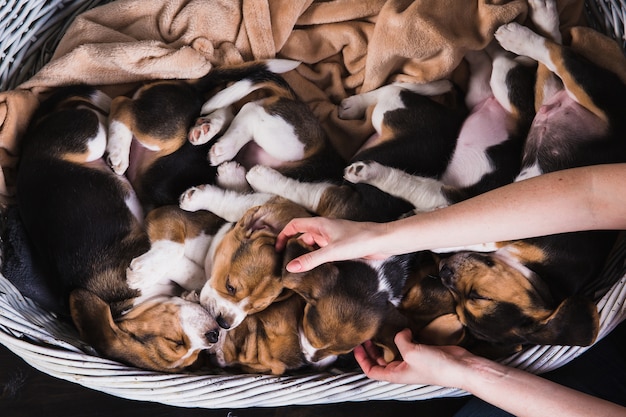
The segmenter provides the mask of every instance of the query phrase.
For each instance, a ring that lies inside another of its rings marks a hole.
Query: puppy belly
[[[468,187],[478,182],[484,175],[492,172],[494,168],[486,152],[488,148],[503,142],[509,138],[509,133],[512,120],[508,114],[495,98],[491,97],[483,102],[466,120],[460,132],[456,148],[449,166],[441,179],[445,184],[456,187]]]
[[[248,170],[256,165],[262,165],[274,168],[278,168],[286,162],[273,157],[257,144],[253,142],[250,142],[242,148],[234,160]]]

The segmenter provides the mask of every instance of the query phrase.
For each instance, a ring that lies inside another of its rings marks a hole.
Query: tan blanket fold
[[[378,87],[392,79],[426,81],[449,76],[468,49],[479,49],[489,42],[498,26],[509,21],[524,21],[527,11],[527,0],[176,0],[117,0],[83,13],[70,26],[54,54],[53,59],[32,78],[13,91],[0,93],[0,149],[0,163],[4,176],[0,176],[0,194],[11,194],[10,170],[18,153],[19,138],[43,94],[52,87],[81,82],[99,86],[112,95],[123,93],[140,81],[163,78],[196,78],[205,74],[215,66],[255,59],[279,57],[301,60],[305,64],[285,76],[291,85],[321,119],[333,142],[344,157],[349,158],[373,131],[367,120],[345,121],[337,118],[336,105],[346,96]],[[568,27],[579,24],[583,0],[560,0],[562,18]]]

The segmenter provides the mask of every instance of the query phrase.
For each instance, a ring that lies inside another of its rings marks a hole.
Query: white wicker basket
[[[0,275],[0,342],[34,367],[50,375],[123,398],[156,402],[185,407],[222,408],[323,404],[350,401],[385,400],[421,400],[433,398],[462,396],[467,394],[461,390],[432,386],[400,385],[370,380],[359,372],[330,372],[291,376],[244,375],[168,374],[145,371],[99,357],[80,341],[75,330],[21,295],[9,281]],[[76,14],[107,1],[89,0],[84,1],[72,0],[9,0],[0,2],[0,91],[10,89],[29,78],[48,60],[65,28]],[[626,239],[622,239],[620,246],[607,265],[603,277],[616,283],[597,302],[601,320],[600,340],[626,317]],[[584,347],[534,346],[506,359],[504,363],[536,373],[543,373],[564,365],[588,349]],[[593,26],[618,39],[625,45],[624,30],[626,12],[624,2],[589,0],[587,9]]]

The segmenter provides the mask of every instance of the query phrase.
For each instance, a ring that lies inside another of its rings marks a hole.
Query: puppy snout
[[[230,329],[231,325],[222,315],[219,315],[216,319],[218,325],[223,329]]]
[[[454,282],[454,270],[449,266],[445,263],[441,263],[440,268],[439,275],[444,285],[449,288],[453,286]]]
[[[220,330],[217,328],[209,331],[204,334],[206,335],[204,335],[208,342],[214,344],[218,342]]]

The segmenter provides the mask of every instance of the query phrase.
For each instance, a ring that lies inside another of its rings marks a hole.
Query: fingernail
[[[301,269],[302,271],[302,264],[298,261],[294,261],[296,260],[289,262],[287,265],[287,270],[290,272],[299,272]]]

